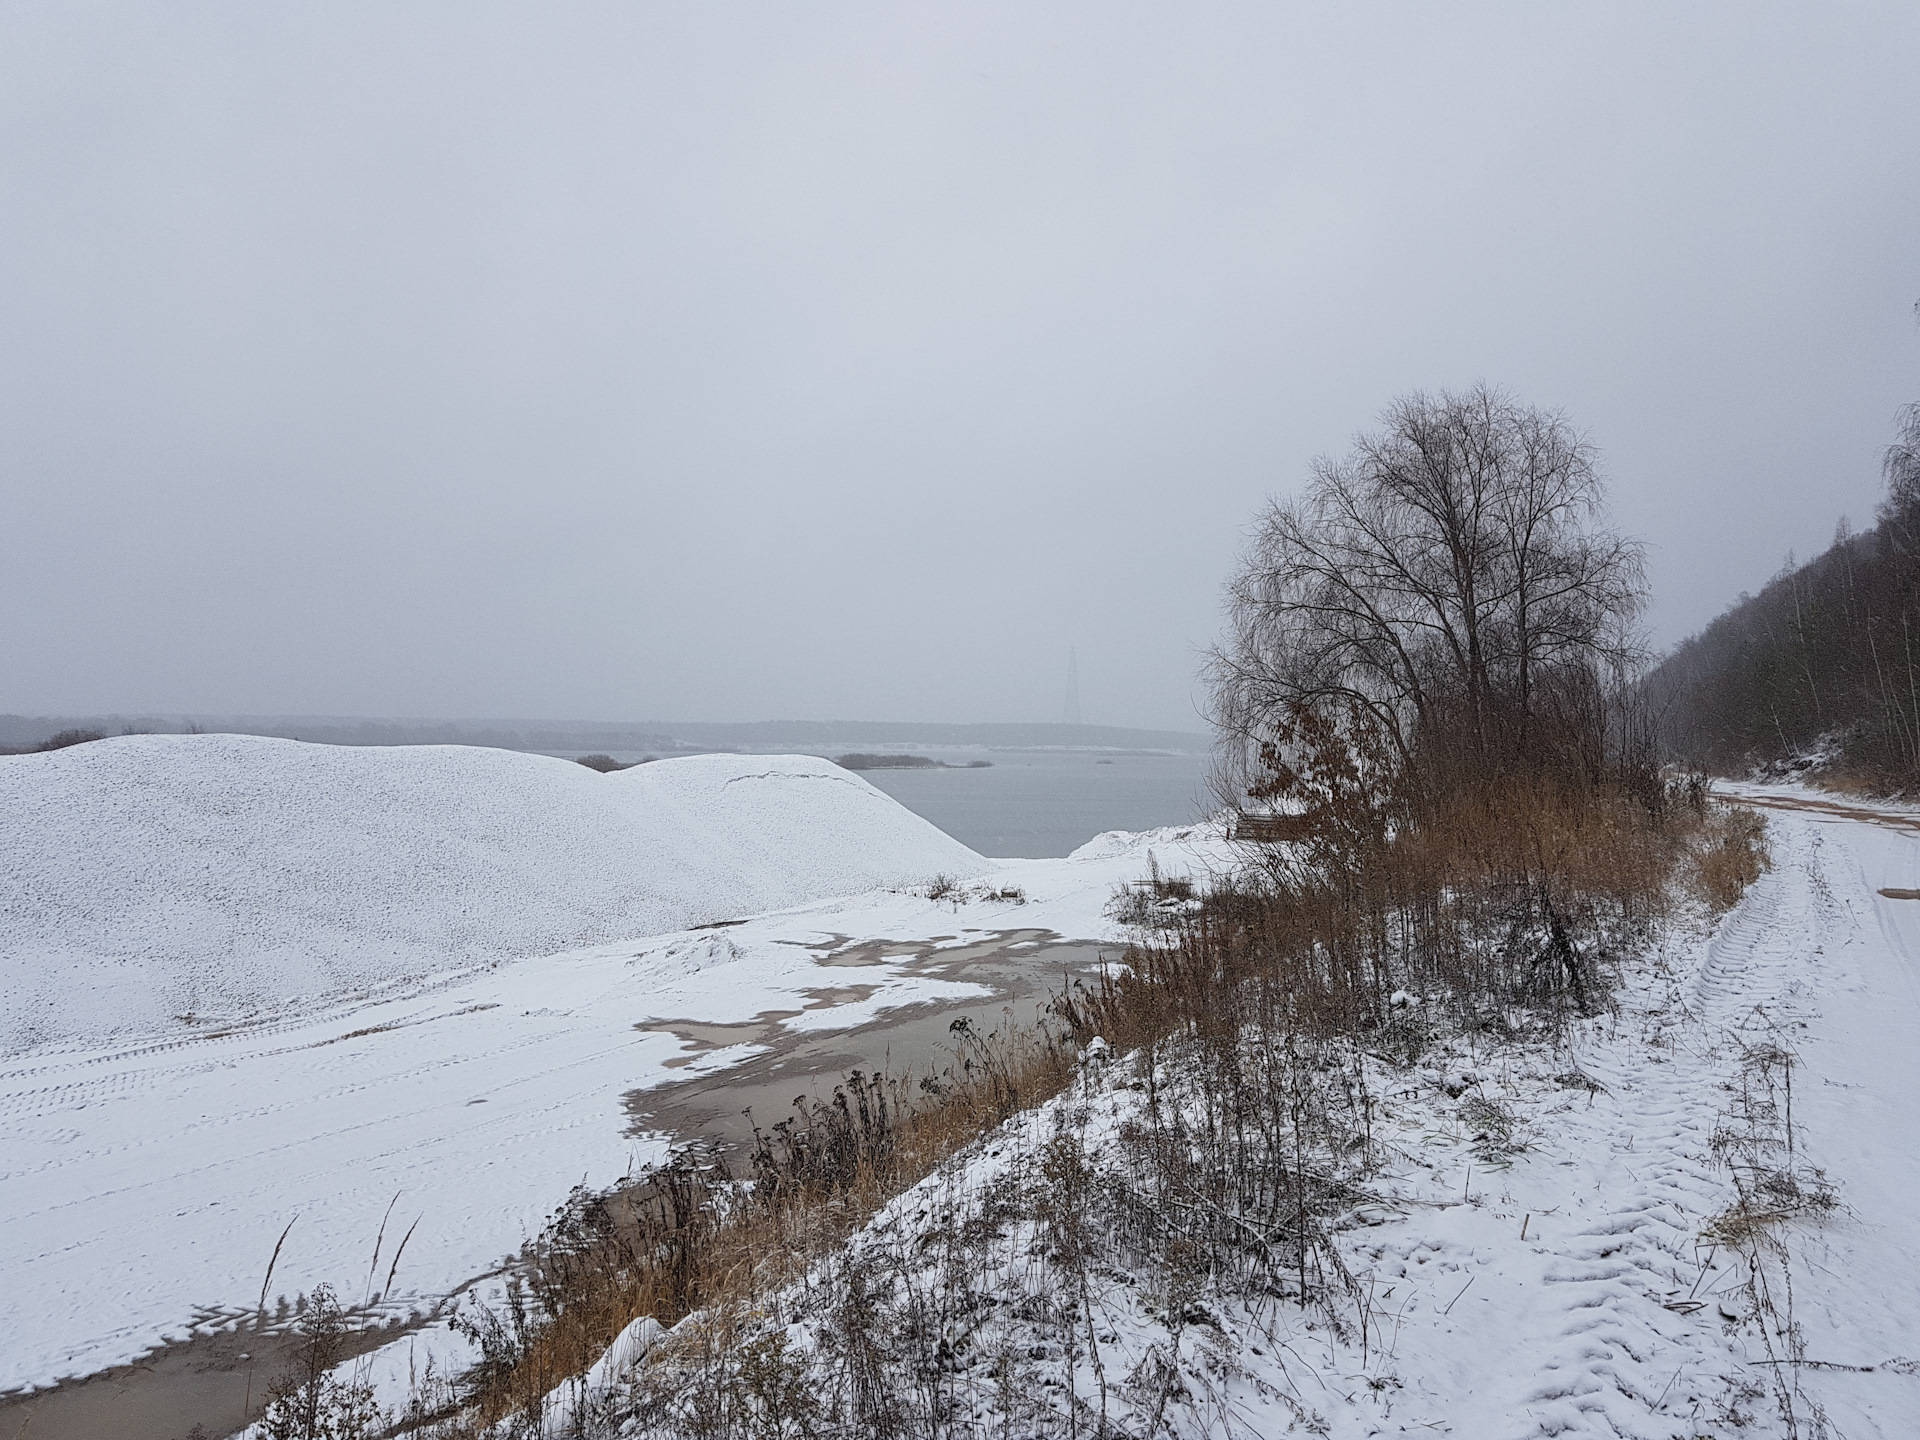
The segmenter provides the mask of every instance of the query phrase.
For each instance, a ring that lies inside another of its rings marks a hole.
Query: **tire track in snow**
[[[1912,1137],[1920,1132],[1920,925],[1920,907],[1880,889],[1913,887],[1920,864],[1920,838],[1912,815],[1837,804],[1795,790],[1759,790],[1750,798],[1777,810],[1771,836],[1789,905],[1785,923],[1764,951],[1756,996],[1737,996],[1727,1007],[1728,1023],[1749,1043],[1764,1038],[1792,1052],[1794,1150],[1782,1159],[1798,1173],[1829,1176],[1841,1202],[1834,1210],[1803,1209],[1773,1227],[1768,1281],[1793,1332],[1775,1343],[1780,1355],[1804,1354],[1805,1364],[1775,1368],[1805,1434],[1830,1434],[1854,1440],[1907,1440],[1920,1432],[1920,1370],[1913,1362],[1920,1329],[1920,1285],[1911,1262],[1920,1249],[1920,1221],[1912,1200],[1920,1185]]]
[[[1792,946],[1804,940],[1818,876],[1818,856],[1795,847],[1693,951],[1691,974],[1670,974],[1674,962],[1686,967],[1688,947],[1679,947],[1637,984],[1623,986],[1614,1037],[1583,1054],[1581,1069],[1607,1087],[1610,1104],[1562,1116],[1554,1148],[1611,1154],[1611,1164],[1596,1178],[1604,1206],[1564,1239],[1542,1276],[1549,1296],[1538,1317],[1548,1329],[1532,1369],[1538,1378],[1514,1396],[1510,1436],[1589,1435],[1665,1440],[1686,1436],[1729,1388],[1745,1383],[1743,1350],[1719,1323],[1712,1300],[1729,1267],[1708,1271],[1697,1243],[1702,1226],[1732,1201],[1733,1190],[1711,1154],[1711,1139],[1738,1055],[1724,1037],[1754,1024],[1755,1009],[1775,1002],[1787,983]],[[1703,1298],[1704,1308],[1685,1314],[1685,1307]]]

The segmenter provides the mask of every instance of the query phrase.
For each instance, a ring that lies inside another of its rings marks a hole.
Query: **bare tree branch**
[[[1430,739],[1438,723],[1461,723],[1479,754],[1526,739],[1548,691],[1557,715],[1587,704],[1598,678],[1617,676],[1643,658],[1633,630],[1645,596],[1642,546],[1608,529],[1595,449],[1562,414],[1524,406],[1503,392],[1480,385],[1462,393],[1411,394],[1390,404],[1378,429],[1358,436],[1347,457],[1317,460],[1298,499],[1272,502],[1259,518],[1227,593],[1227,632],[1206,660],[1212,718],[1222,737],[1221,789],[1244,795],[1249,771],[1282,716],[1302,706],[1360,707],[1405,757]]]

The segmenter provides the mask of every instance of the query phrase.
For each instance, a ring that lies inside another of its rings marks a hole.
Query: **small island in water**
[[[956,765],[923,755],[899,754],[850,753],[835,758],[834,762],[845,769],[856,771],[887,769],[927,769],[931,768],[960,769],[991,768],[991,762],[983,759],[969,761],[962,765]]]

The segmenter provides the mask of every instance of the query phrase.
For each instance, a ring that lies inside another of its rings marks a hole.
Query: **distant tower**
[[[1078,725],[1082,723],[1077,670],[1077,651],[1070,647],[1069,662],[1067,673],[1065,696],[1064,719],[1067,724]]]

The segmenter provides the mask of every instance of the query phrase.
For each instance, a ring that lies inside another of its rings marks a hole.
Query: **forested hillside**
[[[1754,596],[1744,597],[1700,633],[1683,643],[1652,672],[1651,685],[1666,747],[1674,756],[1724,772],[1822,750],[1832,776],[1882,790],[1907,788],[1920,780],[1920,404],[1905,411],[1900,436],[1885,458],[1887,489],[1872,529],[1851,534],[1844,523],[1830,548],[1804,565],[1789,565]]]

